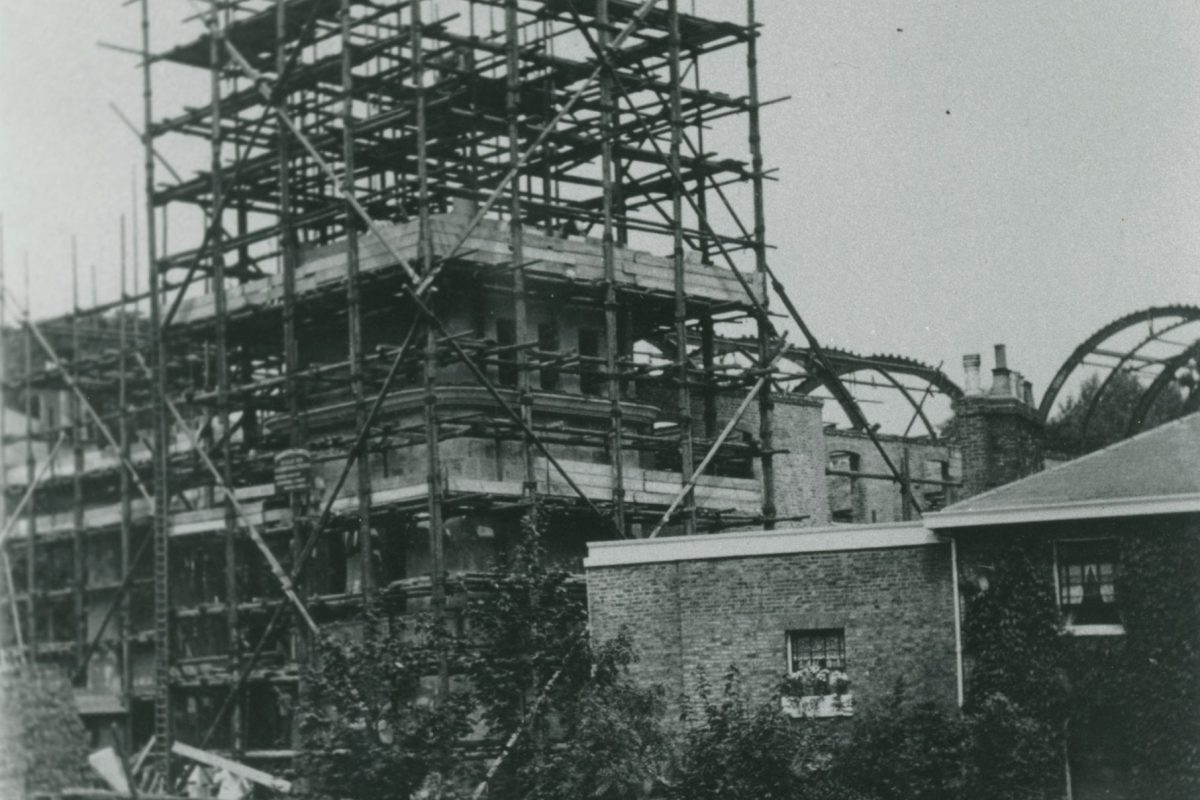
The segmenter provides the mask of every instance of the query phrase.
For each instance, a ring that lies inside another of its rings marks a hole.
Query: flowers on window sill
[[[850,679],[844,671],[812,665],[785,675],[780,686],[781,710],[785,715],[797,718],[819,717],[852,716],[854,708],[853,696],[850,692]]]

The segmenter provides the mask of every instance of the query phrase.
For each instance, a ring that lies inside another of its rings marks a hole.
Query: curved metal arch
[[[860,371],[873,371],[881,375],[898,390],[919,417],[929,434],[936,439],[938,435],[936,428],[925,414],[922,406],[900,382],[895,375],[908,375],[928,382],[953,400],[963,397],[963,390],[939,369],[919,361],[900,356],[886,355],[861,356],[843,351],[827,351],[829,358],[838,377]],[[814,370],[810,376],[803,379],[792,389],[793,393],[806,395],[823,385],[832,390],[835,382],[829,381],[819,372]],[[832,393],[846,412],[846,406],[836,391]]]
[[[1200,320],[1200,306],[1181,305],[1156,306],[1127,314],[1109,323],[1091,335],[1073,351],[1057,372],[1046,389],[1038,409],[1039,415],[1043,422],[1047,421],[1062,388],[1070,376],[1096,347],[1111,337],[1139,324],[1148,323],[1156,319],[1182,317],[1188,322]]]
[[[926,381],[952,399],[962,398],[963,390],[940,369],[914,359],[893,355],[881,355],[863,356],[841,350],[828,350],[826,352],[838,376],[862,370],[886,371],[894,375],[899,374],[912,376]],[[826,381],[821,375],[815,373],[796,384],[792,391],[799,394],[808,394]]]
[[[1080,426],[1080,431],[1078,439],[1080,449],[1083,449],[1089,427],[1092,419],[1102,397],[1124,366],[1131,360],[1145,347],[1171,331],[1191,323],[1193,320],[1185,318],[1144,338],[1135,346],[1123,355],[1114,366],[1091,398]]]
[[[1125,434],[1127,438],[1139,432],[1144,428],[1146,418],[1154,403],[1175,379],[1176,372],[1193,359],[1200,359],[1200,340],[1198,340],[1165,363],[1164,368],[1143,393],[1138,402],[1127,423]],[[1193,395],[1187,399],[1190,406],[1200,389],[1193,389]]]

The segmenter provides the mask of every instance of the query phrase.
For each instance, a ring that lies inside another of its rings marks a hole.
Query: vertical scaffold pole
[[[626,519],[623,463],[623,433],[620,378],[618,374],[618,349],[620,344],[614,242],[613,207],[614,202],[613,125],[614,100],[611,74],[605,69],[600,76],[601,118],[602,139],[601,160],[603,200],[602,252],[604,276],[605,367],[607,375],[607,391],[610,408],[609,456],[613,504],[613,520],[618,531],[624,536],[626,529]],[[609,42],[609,0],[597,0],[596,18],[599,25],[598,42],[602,52],[607,49]]]
[[[759,285],[765,288],[768,280],[766,254],[763,166],[757,69],[757,38],[755,0],[747,0],[747,70],[749,85],[749,145],[751,150],[754,224],[754,256]],[[762,512],[764,529],[774,529],[777,512],[775,497],[773,420],[774,416],[773,386],[769,380],[759,396],[762,496]],[[758,362],[765,368],[769,357],[771,324],[766,315],[769,299],[768,293],[764,292],[761,308],[757,321],[758,341]]]
[[[5,254],[3,232],[3,219],[0,215],[0,531],[7,524],[8,518],[7,487],[7,443],[6,392],[7,368],[5,294]],[[20,610],[16,603],[17,588],[12,583],[12,573],[10,568],[6,573],[5,577],[8,582],[8,597],[13,604],[10,610],[14,620],[14,634],[21,636]],[[4,547],[6,555],[9,549],[7,543],[0,543]],[[22,651],[21,658],[26,655]]]
[[[279,116],[277,141],[278,155],[278,182],[283,300],[282,304],[284,365],[284,390],[287,402],[289,447],[298,449],[304,443],[301,430],[296,315],[296,265],[298,244],[292,217],[292,183],[289,131]],[[288,108],[288,91],[286,87],[288,26],[286,0],[276,0],[276,44],[277,106],[285,112]],[[297,555],[304,542],[304,527],[305,499],[299,491],[289,491],[289,505],[293,531],[292,552]],[[307,659],[305,625],[293,625],[293,651],[297,662]],[[298,594],[303,597],[304,582],[302,569],[294,582]]]
[[[123,213],[120,218],[120,287],[121,303],[118,321],[118,442],[122,463],[131,463],[128,384],[128,322],[127,261],[126,218]],[[132,628],[130,591],[121,596],[118,612],[118,630],[121,665],[121,689],[126,711],[124,728],[125,742],[132,742],[132,655],[130,643]],[[128,469],[120,469],[119,473],[120,509],[119,555],[121,576],[127,575],[130,567],[132,522],[131,483]]]
[[[232,449],[230,431],[230,368],[228,354],[226,271],[222,210],[225,206],[222,160],[223,144],[220,67],[222,55],[222,26],[219,0],[211,0],[209,18],[210,94],[210,149],[211,201],[212,213],[209,236],[214,306],[214,337],[216,384],[216,419],[220,440],[219,462],[222,482],[232,487]],[[237,575],[237,515],[227,497],[222,502],[224,509],[223,547],[226,642],[229,674],[238,674],[240,667],[240,648]],[[240,704],[235,704],[229,715],[230,740],[235,755],[240,756],[242,748]]]
[[[72,546],[73,568],[72,591],[75,670],[81,671],[88,645],[86,593],[86,545],[84,525],[83,471],[84,465],[83,436],[83,409],[76,394],[71,392],[69,403],[73,463],[72,474]],[[81,345],[79,293],[78,256],[77,239],[72,235],[71,244],[72,297],[71,333],[72,343],[71,369],[78,379],[83,360]],[[86,673],[82,679],[86,686]]]
[[[533,413],[532,378],[527,350],[524,346],[529,335],[528,314],[525,278],[522,202],[519,173],[511,180],[509,197],[510,227],[510,256],[512,268],[515,339],[518,348],[515,355],[522,420],[531,427]],[[510,168],[518,166],[521,154],[520,109],[520,52],[518,16],[518,0],[506,0],[505,10],[506,58],[506,107]],[[532,501],[537,490],[533,445],[528,435],[522,435],[522,449],[524,468],[523,495],[526,501]]]
[[[5,245],[3,235],[3,219],[0,215],[0,530],[7,525],[8,519],[7,484],[8,454],[7,400],[6,402],[8,365],[5,301]],[[0,544],[4,549],[8,598],[11,605],[10,611],[13,619],[14,634],[19,652],[19,658],[27,658],[23,646],[21,611],[17,601],[17,588],[14,584],[11,566],[11,559],[7,558],[9,548],[7,542]]]
[[[34,446],[34,398],[32,386],[32,335],[27,325],[22,335],[23,351],[26,479],[29,497],[26,506],[26,580],[27,636],[30,662],[36,663],[38,648],[38,634],[36,568],[37,556],[37,502],[36,475],[37,469]],[[26,314],[32,318],[32,299],[30,291],[30,277],[28,253],[24,253],[23,276]]]
[[[150,331],[153,364],[151,392],[152,397],[154,498],[153,523],[154,549],[155,701],[154,720],[156,753],[160,773],[169,785],[171,781],[172,711],[171,673],[169,550],[168,424],[165,403],[167,387],[167,357],[163,331],[156,220],[154,212],[154,165],[150,31],[148,0],[141,0],[143,95],[144,122],[143,127],[148,283],[150,299]]]
[[[362,318],[359,267],[358,217],[348,200],[345,204],[343,225],[345,230],[347,259],[347,306],[348,350],[351,389],[355,407],[355,426],[359,431],[366,422],[367,412],[363,372]],[[353,57],[351,50],[351,0],[341,0],[340,11],[342,104],[344,183],[343,189],[348,196],[354,194],[354,170]],[[361,589],[365,602],[370,602],[375,584],[371,535],[371,484],[370,459],[363,454],[356,467],[359,559],[361,563]]]
[[[669,0],[668,62],[671,88],[669,103],[669,112],[671,124],[669,156],[672,174],[672,227],[673,235],[674,313],[676,348],[677,411],[679,426],[680,485],[688,486],[694,465],[688,358],[686,273],[683,244],[683,184],[681,171],[682,115],[680,55],[680,33],[678,0]],[[683,502],[684,530],[688,535],[696,533],[696,513],[694,491],[690,487]]]
[[[436,385],[438,365],[438,347],[437,332],[432,324],[427,324],[423,379],[424,385],[424,416],[428,471],[427,476],[429,539],[431,566],[431,605],[439,633],[445,631],[446,615],[443,498]],[[421,0],[415,0],[411,5],[411,34],[412,80],[414,87],[417,155],[419,231],[419,246],[422,275],[428,275],[433,268],[432,235],[430,224],[430,207],[426,119],[426,94],[424,82],[424,66]],[[444,648],[439,647],[437,700],[442,703],[449,694],[448,665]]]

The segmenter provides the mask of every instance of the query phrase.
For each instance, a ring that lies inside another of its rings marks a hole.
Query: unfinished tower
[[[589,539],[760,526],[808,514],[775,508],[770,377],[783,348],[766,310],[766,261],[753,0],[723,22],[682,13],[676,0],[421,0],[384,4],[351,0],[202,2],[196,38],[176,45],[156,44],[142,0],[149,290],[129,289],[121,301],[26,326],[4,346],[9,406],[24,409],[25,443],[7,447],[7,507],[19,515],[4,544],[14,572],[15,635],[33,657],[63,664],[100,721],[123,720],[138,745],[152,734],[164,762],[175,738],[261,763],[289,756],[297,666],[309,634],[327,621],[352,618],[371,594],[397,607],[446,608],[446,576],[490,569],[532,503],[553,509],[559,523],[546,533],[551,559],[575,569]],[[207,76],[208,93],[181,108],[155,109],[152,79],[169,70]],[[181,153],[207,148],[206,168],[178,173],[165,154],[179,142]],[[737,359],[724,359],[716,330],[738,325]],[[735,93],[705,87],[709,75],[737,76]],[[738,143],[737,153],[711,153],[705,138]],[[812,418],[819,439],[819,405],[789,405]]]

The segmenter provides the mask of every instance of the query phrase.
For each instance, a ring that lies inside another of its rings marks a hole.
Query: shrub
[[[841,749],[837,761],[837,773],[845,784],[879,800],[947,800],[963,797],[968,760],[972,754],[969,725],[928,702],[914,706],[905,704],[902,689],[898,684],[886,707],[857,723],[850,743]]]

